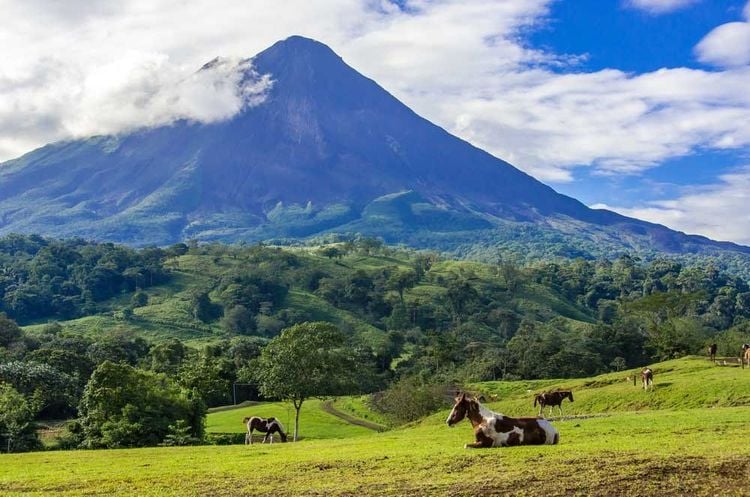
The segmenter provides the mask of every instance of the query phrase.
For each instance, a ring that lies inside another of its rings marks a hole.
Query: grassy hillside
[[[465,450],[462,445],[473,440],[469,424],[465,422],[451,429],[444,425],[447,409],[418,423],[383,433],[326,428],[344,438],[315,440],[313,430],[335,421],[319,416],[319,403],[307,404],[309,437],[298,443],[246,446],[163,448],[128,450],[58,452],[0,455],[0,492],[4,495],[141,495],[145,496],[210,495],[234,496],[247,495],[502,495],[549,496],[585,495],[618,496],[671,495],[747,495],[747,480],[750,476],[750,425],[750,371],[710,365],[706,360],[687,359],[655,364],[656,384],[654,392],[643,392],[613,375],[565,382],[517,382],[476,384],[476,389],[503,396],[491,406],[504,412],[529,412],[528,391],[543,387],[570,386],[576,391],[575,413],[601,415],[566,418],[554,421],[562,437],[558,446]],[[267,404],[210,414],[209,429],[235,429],[244,412],[283,415],[285,405]]]
[[[101,304],[108,311],[95,315],[59,322],[67,329],[76,333],[92,335],[114,330],[128,330],[157,341],[169,338],[176,338],[190,342],[204,342],[219,339],[226,336],[218,318],[208,322],[197,320],[192,313],[190,298],[195,291],[207,291],[212,301],[219,304],[218,284],[224,278],[242,271],[270,271],[271,263],[256,261],[245,251],[224,247],[221,254],[205,254],[191,253],[168,259],[164,265],[171,270],[172,277],[169,283],[144,289],[148,297],[147,305],[134,308],[132,317],[125,318],[118,313],[129,304],[129,295],[119,296]],[[371,255],[353,253],[342,258],[331,258],[320,255],[317,248],[287,248],[280,252],[293,255],[296,259],[294,269],[280,269],[277,274],[284,281],[299,273],[316,271],[335,279],[344,279],[359,271],[371,272],[381,270],[408,269],[412,267],[414,254],[406,251],[388,250]],[[271,317],[282,311],[292,315],[304,316],[308,320],[322,320],[332,322],[363,337],[366,342],[377,345],[382,339],[382,323],[377,327],[365,317],[341,306],[334,305],[314,292],[293,281],[285,281],[290,286],[284,301]],[[586,325],[594,321],[593,316],[583,308],[567,300],[549,288],[541,285],[529,284],[510,297],[506,304],[532,320],[546,320],[560,316],[578,325]],[[430,271],[430,278],[423,280],[405,293],[405,305],[419,305],[445,295],[445,288],[435,283],[459,275],[469,274],[477,286],[492,284],[498,278],[492,266],[464,261],[440,261]],[[34,333],[41,330],[47,322],[25,325],[24,330]],[[391,291],[390,298],[397,299],[396,291]]]
[[[654,372],[654,389],[644,393],[640,381],[640,369],[608,374],[590,378],[562,380],[514,381],[508,382],[486,382],[469,386],[470,390],[478,394],[484,394],[490,406],[508,415],[530,415],[534,413],[533,403],[535,394],[545,391],[559,389],[571,389],[574,393],[574,403],[564,400],[563,409],[565,415],[578,415],[624,411],[745,406],[750,405],[750,371],[740,369],[738,363],[731,366],[717,366],[705,358],[691,357],[651,365]],[[629,379],[637,375],[637,387]]]

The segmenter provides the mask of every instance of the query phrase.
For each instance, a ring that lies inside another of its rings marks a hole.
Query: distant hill
[[[114,136],[102,136],[51,144],[0,165],[0,233],[19,232],[114,241],[135,245],[163,245],[190,239],[231,241],[294,240],[336,233],[357,233],[380,236],[388,242],[441,249],[464,255],[495,247],[510,246],[518,252],[571,257],[609,255],[625,251],[678,253],[750,253],[750,248],[687,235],[662,226],[587,207],[420,117],[374,82],[355,71],[324,44],[297,36],[279,42],[249,60],[253,69],[245,69],[245,82],[267,74],[273,82],[264,100],[225,121],[209,124],[182,121]],[[213,71],[213,62],[200,70]]]

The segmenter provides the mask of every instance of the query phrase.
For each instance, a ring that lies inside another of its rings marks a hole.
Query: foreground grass
[[[556,421],[562,439],[559,446],[525,447],[470,451],[462,448],[471,438],[470,426],[464,423],[450,430],[442,423],[447,411],[412,427],[363,437],[270,445],[172,448],[37,453],[0,456],[0,495],[127,495],[160,496],[210,495],[221,496],[260,495],[496,495],[507,494],[536,496],[599,495],[747,495],[747,480],[750,476],[749,407],[737,407],[633,413],[616,413],[607,416]]]

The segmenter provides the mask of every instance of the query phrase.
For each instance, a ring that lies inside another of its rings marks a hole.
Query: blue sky
[[[559,53],[586,54],[576,69],[582,71],[596,71],[612,68],[634,73],[647,73],[663,68],[688,68],[714,70],[713,66],[700,61],[695,52],[696,45],[712,30],[718,26],[741,19],[745,0],[699,1],[671,11],[656,13],[613,1],[588,0],[554,2],[550,10],[548,23],[528,34],[528,44]],[[673,198],[686,187],[714,184],[719,176],[749,163],[747,149],[720,151],[707,149],[694,151],[684,156],[671,157],[660,162],[659,166],[637,175],[606,177],[582,170],[574,174],[575,181],[554,184],[556,189],[590,204],[600,203],[626,207],[637,207],[648,201]]]
[[[218,8],[215,0],[127,0],[92,2],[85,0],[0,0],[3,23],[0,33],[3,61],[0,65],[0,162],[53,141],[168,124],[178,118],[206,122],[229,118],[244,105],[235,62],[248,57],[295,33],[325,42],[355,68],[376,81],[424,117],[590,206],[608,208],[684,231],[750,245],[750,67],[750,0],[284,0],[223,0]],[[196,76],[196,69],[218,55],[229,62]]]

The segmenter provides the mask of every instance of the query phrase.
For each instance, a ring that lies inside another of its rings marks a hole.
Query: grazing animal
[[[465,418],[469,420],[473,428],[476,442],[470,444],[466,444],[464,448],[481,448],[524,445],[553,445],[559,443],[559,434],[549,421],[539,418],[512,418],[496,413],[481,405],[479,401],[463,393],[456,398],[452,411],[446,421],[449,426],[453,426]]]
[[[653,389],[653,371],[647,367],[642,370],[641,374],[641,378],[644,390],[648,390],[649,388]]]
[[[571,391],[556,391],[552,392],[547,392],[536,395],[534,402],[534,408],[539,402],[539,416],[542,416],[543,408],[549,405],[550,409],[550,416],[552,415],[554,406],[558,407],[560,411],[560,415],[562,415],[562,409],[561,405],[564,399],[569,398],[571,403],[574,401],[573,396]]]
[[[742,369],[744,369],[746,362],[749,368],[750,366],[750,344],[743,344],[742,349],[742,354],[740,358],[741,365]]]
[[[715,359],[717,351],[717,345],[718,344],[714,343],[708,347],[708,353],[709,357],[712,362],[715,362]]]
[[[262,443],[266,443],[270,436],[270,443],[273,443],[274,433],[278,433],[282,442],[287,442],[287,436],[283,426],[280,421],[272,417],[266,419],[256,416],[243,418],[243,423],[246,424],[247,430],[245,440],[245,444],[253,444],[253,431],[256,430],[262,433],[265,433]]]

